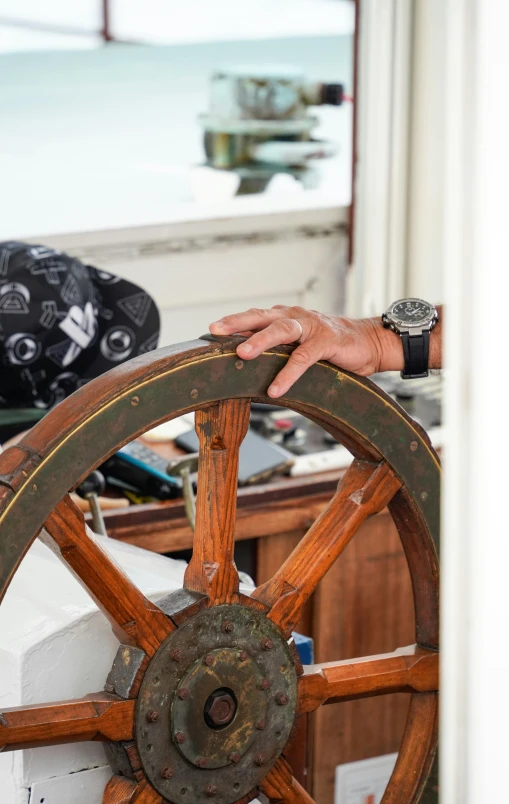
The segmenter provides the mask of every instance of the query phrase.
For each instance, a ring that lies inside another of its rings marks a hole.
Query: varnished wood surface
[[[93,740],[106,741],[131,740],[133,735],[135,702],[122,700],[105,693],[96,693],[81,699],[38,705],[0,710],[0,750],[6,746],[11,750],[41,746]]]
[[[219,339],[202,347],[196,343],[140,359],[88,385],[26,436],[15,455],[3,461],[0,474],[0,516],[3,538],[0,555],[0,596],[4,593],[26,550],[64,494],[110,454],[146,428],[193,408],[201,410],[223,404],[220,400],[249,398],[266,402],[265,390],[275,374],[284,364],[291,349],[267,353],[251,363],[239,364],[235,354],[235,339]],[[389,504],[399,526],[414,583],[417,641],[421,647],[437,647],[437,555],[439,532],[439,473],[436,458],[427,441],[397,407],[367,382],[322,362],[312,367],[282,403],[307,414],[349,445],[358,461],[386,462],[404,485]],[[402,754],[399,765],[400,777],[412,777],[410,796],[414,803],[433,756],[435,744],[435,721],[425,716],[409,719]],[[226,562],[225,583],[216,595],[212,578],[221,576],[214,525],[205,537],[203,550],[197,543],[198,559],[189,577],[191,587],[198,577],[207,584],[213,603],[224,598],[233,600],[231,562]],[[283,777],[273,782],[273,793],[282,800],[299,801],[302,789]],[[432,693],[415,693],[411,710],[424,706],[418,702]],[[353,492],[361,503],[371,495],[362,487]],[[286,580],[279,592],[284,599],[289,590],[284,584],[298,589]],[[317,592],[315,603],[333,571],[332,567]],[[226,527],[225,552],[233,550]],[[294,609],[287,622],[288,626],[301,614]],[[419,740],[420,751],[411,751],[414,740]],[[302,589],[308,581],[303,567]],[[322,804],[322,798],[315,794],[315,800]],[[208,550],[213,560],[204,558]],[[362,651],[366,656],[378,651]],[[342,553],[344,558],[353,541]]]
[[[302,478],[279,478],[266,484],[238,489],[237,514],[235,540],[258,539],[293,531],[304,531],[309,528],[329,502],[344,471],[335,471]],[[109,536],[161,553],[188,549],[193,546],[193,534],[187,520],[182,500],[173,500],[166,502],[155,502],[131,507],[127,510],[103,512]],[[161,455],[168,457],[168,453],[162,445],[153,445]],[[91,525],[91,517],[86,515],[86,521]]]
[[[288,763],[281,757],[260,786],[260,788],[270,800],[271,804],[306,804],[316,804],[313,800],[297,781],[293,776],[292,771]]]
[[[210,605],[238,602],[239,580],[233,557],[234,552],[239,449],[249,426],[250,400],[236,399],[221,402],[197,412],[195,418],[200,445],[198,473],[199,478],[196,502],[196,521],[193,545],[193,554],[185,573],[184,587],[208,595]]]
[[[375,464],[355,460],[347,471],[331,501],[290,556],[270,580],[256,589],[252,596],[271,607],[269,617],[286,633],[290,633],[300,618],[302,607],[366,518],[384,508],[402,484],[385,463]]]
[[[114,775],[107,784],[103,795],[102,804],[131,804],[132,801],[137,789],[137,783],[122,777]]]
[[[410,704],[404,737],[399,752],[397,763],[384,797],[382,804],[400,804],[414,801],[424,787],[434,759],[438,727],[438,694],[430,692],[413,695]],[[408,772],[411,767],[414,772]]]
[[[50,538],[41,537],[70,568],[111,622],[121,641],[125,641],[138,646],[150,656],[154,654],[162,642],[175,628],[170,619],[153,603],[148,600],[86,529],[83,514],[67,495],[56,508],[45,523],[45,529]]]
[[[391,652],[399,645],[411,644],[415,639],[415,629],[411,581],[403,549],[394,524],[388,512],[384,511],[364,523],[341,557],[320,584],[313,600],[313,633],[315,641],[315,662],[328,662]],[[337,765],[399,751],[411,696],[403,693],[350,701],[333,706],[320,707],[312,717],[315,723],[313,794],[318,803],[333,804],[334,798],[335,770]]]
[[[105,789],[102,801],[102,804],[163,804],[163,798],[150,785],[145,779],[138,783],[133,782],[114,775]]]
[[[429,692],[438,690],[439,670],[439,658],[437,653],[420,648],[414,645],[388,654],[309,666],[305,667],[304,673],[299,679],[299,712],[304,713],[315,711],[319,706],[354,699],[399,692]]]

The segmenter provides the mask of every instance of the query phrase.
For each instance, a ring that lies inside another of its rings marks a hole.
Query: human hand
[[[268,395],[274,399],[284,395],[312,364],[320,360],[327,360],[337,366],[363,376],[390,369],[397,370],[403,368],[403,351],[399,336],[384,328],[380,318],[354,320],[307,310],[298,306],[290,307],[277,305],[269,309],[253,309],[228,316],[210,325],[210,332],[215,335],[226,336],[238,333],[249,338],[237,347],[237,354],[244,360],[254,359],[267,349],[283,344],[299,343],[283,369],[278,374],[268,390]]]

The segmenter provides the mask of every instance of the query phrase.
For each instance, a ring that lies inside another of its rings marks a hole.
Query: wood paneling
[[[313,628],[316,661],[323,662],[388,652],[414,641],[414,619],[410,577],[397,531],[389,514],[384,512],[365,523],[320,585],[315,596]],[[399,694],[348,702],[321,708],[315,715],[315,739],[313,796],[321,804],[333,804],[335,766],[339,764],[397,751],[400,745],[409,705],[409,695]]]

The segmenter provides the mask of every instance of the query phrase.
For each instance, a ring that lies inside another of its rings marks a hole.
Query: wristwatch
[[[383,325],[401,336],[404,355],[404,369],[401,373],[402,379],[410,379],[427,377],[429,373],[428,365],[429,359],[429,347],[430,333],[438,322],[438,310],[431,304],[418,298],[410,298],[395,301],[382,316]]]

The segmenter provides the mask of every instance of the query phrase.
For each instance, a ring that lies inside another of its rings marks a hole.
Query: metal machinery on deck
[[[382,804],[412,804],[435,801],[438,693],[438,560],[440,475],[438,460],[425,433],[391,400],[371,383],[324,363],[315,364],[279,403],[301,412],[335,435],[355,456],[330,503],[272,579],[248,594],[241,587],[233,559],[238,451],[248,426],[251,401],[268,402],[265,391],[288,357],[292,347],[274,348],[248,364],[238,359],[235,349],[239,339],[206,338],[141,356],[86,385],[36,425],[20,444],[0,455],[0,592],[3,597],[37,535],[73,573],[109,620],[120,643],[102,690],[70,700],[0,710],[0,745],[5,751],[87,741],[103,742],[111,769],[102,797],[103,804],[195,804],[213,799],[220,804],[246,804],[262,793],[272,802],[311,804],[313,800],[294,778],[285,754],[296,720],[324,705],[372,695],[411,691],[412,697],[400,754]],[[93,537],[68,493],[110,454],[151,427],[194,409],[200,450],[193,556],[183,575],[183,587],[158,598],[144,594],[113,560],[102,540]],[[415,644],[384,655],[303,667],[290,637],[306,601],[363,521],[388,505],[405,550],[413,586],[416,625]],[[82,679],[80,663],[71,672]],[[61,662],[50,671],[58,678]]]
[[[308,113],[309,107],[325,105],[338,106],[343,102],[343,88],[341,84],[310,82],[302,72],[295,68],[273,65],[268,67],[244,66],[215,71],[211,80],[210,111],[199,118],[204,131],[204,145],[208,164],[217,169],[234,171],[241,177],[239,194],[262,191],[276,173],[287,173],[297,178],[307,187],[313,186],[315,179],[312,167],[313,160],[335,156],[338,146],[332,141],[312,139],[312,133],[319,123],[317,117]]]

